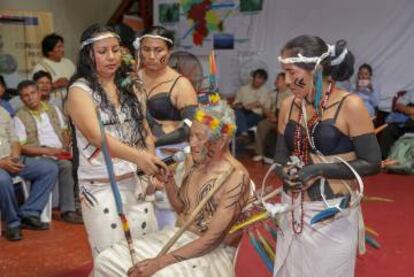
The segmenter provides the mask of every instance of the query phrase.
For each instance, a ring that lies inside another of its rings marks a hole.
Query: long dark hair
[[[124,81],[127,79],[130,72],[131,71],[122,64],[115,74],[115,84],[117,88],[117,92],[121,105],[121,111],[131,113],[131,139],[128,143],[134,146],[146,147],[145,140],[147,133],[144,127],[144,121],[145,117],[142,106],[134,91],[134,85],[136,84],[129,82],[126,86]],[[79,53],[76,71],[69,83],[69,86],[81,78],[84,78],[87,82],[92,91],[92,97],[98,102],[99,108],[107,112],[112,116],[111,121],[119,123],[120,121],[117,115],[116,108],[109,100],[104,90],[100,84],[98,78],[93,50],[93,43],[82,48]],[[81,36],[81,43],[100,34],[110,32],[114,32],[113,28],[105,25],[97,24],[93,24],[84,31]]]
[[[323,69],[323,76],[331,76],[334,81],[344,81],[350,78],[354,72],[354,62],[355,60],[353,55],[349,50],[342,62],[337,65],[331,65],[331,61],[340,55],[346,47],[346,40],[338,40],[335,45],[335,56],[333,57],[329,56],[320,63]],[[290,56],[296,56],[300,54],[306,57],[319,57],[328,50],[327,43],[317,36],[302,35],[292,39],[282,48],[282,55],[285,51]],[[315,63],[296,63],[295,65],[306,70],[313,70],[315,66]]]

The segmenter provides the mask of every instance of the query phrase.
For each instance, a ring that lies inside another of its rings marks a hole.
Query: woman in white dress
[[[136,175],[137,167],[150,176],[160,174],[166,167],[164,163],[153,154],[154,150],[152,137],[147,127],[145,116],[145,103],[140,102],[135,92],[133,83],[125,85],[122,81],[127,77],[121,66],[120,38],[110,27],[94,24],[85,30],[81,37],[81,42],[77,70],[71,81],[65,107],[74,128],[74,155],[78,165],[77,173],[79,181],[82,210],[89,241],[94,257],[102,251],[125,237],[120,219],[118,215],[105,161],[101,150],[102,144],[102,138],[99,121],[102,123],[113,165],[114,174],[122,199],[125,212],[130,224],[132,236],[136,237],[153,231],[157,229],[152,203],[145,201],[146,182],[141,182]]]

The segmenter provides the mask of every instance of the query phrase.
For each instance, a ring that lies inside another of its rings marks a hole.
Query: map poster
[[[262,13],[264,0],[154,0],[154,24],[163,26],[175,33],[175,45],[170,62],[171,66],[189,79],[196,90],[202,92],[208,90],[209,86],[208,80],[209,66],[207,57],[213,49],[215,50],[218,72],[216,78],[220,93],[224,95],[233,95],[238,88],[250,81],[252,71],[259,68],[268,68],[266,63],[260,60],[256,50],[252,51],[250,39],[253,35],[253,23]],[[177,9],[179,13],[179,17],[177,22]]]
[[[4,10],[0,12],[0,74],[4,76],[8,87],[15,87],[19,81],[28,78],[30,73],[35,65],[42,58],[41,47],[41,41],[45,35],[53,32],[53,25],[51,13],[43,12],[17,11],[10,11]]]
[[[194,54],[199,55],[207,55],[212,49],[223,50],[243,50],[249,40],[248,32],[253,17],[261,11],[263,0],[156,0],[154,3],[154,23],[165,27],[171,30],[176,34],[175,43],[179,49],[189,51]]]

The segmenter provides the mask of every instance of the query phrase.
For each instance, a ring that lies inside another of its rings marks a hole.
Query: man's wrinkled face
[[[192,157],[194,162],[199,164],[205,162],[209,159],[213,158],[218,151],[220,151],[220,146],[218,141],[214,141],[209,138],[209,132],[208,127],[194,120],[191,128],[190,139],[190,144]]]
[[[35,85],[31,85],[22,89],[21,93],[20,91],[20,96],[22,101],[28,108],[32,109],[36,109],[39,107],[41,100],[41,94],[37,87]]]

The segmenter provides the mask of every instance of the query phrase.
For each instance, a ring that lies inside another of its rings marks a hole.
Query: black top
[[[351,152],[354,148],[351,138],[339,130],[335,125],[339,112],[342,106],[344,101],[349,95],[345,95],[340,101],[337,109],[333,118],[328,119],[317,122],[314,126],[310,131],[314,141],[316,147],[322,154],[327,156]],[[286,127],[284,136],[287,145],[290,151],[293,151],[294,145],[294,140],[295,130],[299,123],[294,121],[295,120],[290,119],[292,110],[294,105],[295,105],[293,100],[289,115],[289,121]],[[338,102],[330,106],[329,108],[336,105]]]
[[[157,120],[162,121],[168,120],[171,121],[181,121],[181,115],[179,109],[172,103],[171,96],[172,91],[176,84],[179,78],[183,76],[178,76],[175,80],[168,92],[163,92],[159,93],[152,97],[148,98],[147,103],[147,107],[149,112],[151,116]]]
[[[349,95],[349,93],[339,101],[332,104],[327,109],[338,106],[333,118],[323,120],[316,123],[310,132],[315,144],[315,147],[324,155],[334,155],[351,152],[354,148],[352,140],[345,134],[338,129],[335,124],[337,118],[344,101]],[[292,100],[292,105],[289,114],[289,121],[286,127],[284,137],[288,148],[292,153],[294,146],[294,140],[295,130],[299,123],[291,119],[290,119],[293,106],[297,106]],[[318,201],[322,200],[320,188],[320,180],[318,180],[308,189],[307,193],[312,201]],[[341,194],[334,194],[330,186],[328,180],[325,183],[325,193],[326,199],[332,199],[343,195]],[[302,125],[301,128],[305,128]]]

